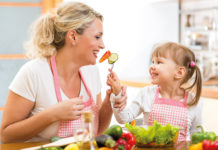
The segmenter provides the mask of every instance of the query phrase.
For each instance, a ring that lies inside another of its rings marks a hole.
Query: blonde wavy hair
[[[90,7],[85,4],[78,2],[65,2],[67,3],[63,3],[57,8],[56,15],[47,14],[43,15],[40,17],[32,24],[31,29],[31,35],[30,40],[25,43],[24,46],[27,51],[27,57],[31,58],[42,57],[48,57],[52,55],[59,49],[64,46],[66,33],[70,30],[74,30],[79,34],[83,34],[84,31],[90,24],[92,22],[97,18],[103,21],[103,16]]]

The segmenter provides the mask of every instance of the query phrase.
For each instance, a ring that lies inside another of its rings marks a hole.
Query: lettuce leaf
[[[125,127],[136,137],[136,141],[137,143],[146,144],[152,142],[154,140],[155,132],[153,128],[146,129],[142,127],[134,126],[133,126],[129,124],[125,124]]]
[[[125,126],[131,133],[135,135],[136,139],[136,142],[142,144],[147,144],[153,142],[154,142],[157,144],[170,144],[174,142],[174,139],[179,129],[179,128],[176,127],[169,124],[168,124],[165,126],[163,126],[156,121],[154,121],[153,126],[150,126],[146,129],[142,127],[134,126],[131,125],[126,123]]]

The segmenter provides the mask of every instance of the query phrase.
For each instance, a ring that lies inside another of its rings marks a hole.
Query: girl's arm
[[[117,121],[122,124],[130,122],[136,118],[140,113],[141,115],[142,110],[141,107],[141,103],[138,101],[137,100],[133,101],[132,102],[129,106],[124,108],[120,109],[120,107],[117,107],[117,102],[119,102],[123,99],[120,99],[120,95],[116,96],[113,94],[111,94],[110,99],[110,100],[112,103],[113,112]],[[138,99],[142,96],[138,95],[139,96],[135,99]]]

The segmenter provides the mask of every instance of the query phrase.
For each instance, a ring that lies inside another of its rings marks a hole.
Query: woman
[[[63,4],[58,8],[55,16],[49,15],[45,15],[39,18],[35,23],[32,30],[32,38],[27,44],[29,51],[29,56],[37,58],[26,63],[20,70],[9,87],[10,90],[4,111],[1,129],[1,141],[4,143],[22,141],[40,141],[48,139],[53,136],[67,137],[72,136],[74,131],[82,126],[81,117],[83,111],[92,111],[94,115],[94,131],[95,135],[101,134],[110,124],[112,113],[111,105],[109,99],[110,91],[108,91],[103,103],[101,99],[101,85],[98,70],[94,64],[96,64],[96,60],[99,50],[104,48],[104,44],[102,39],[103,33],[102,20],[103,16],[86,5],[81,3],[68,2]],[[122,103],[117,103],[117,107],[121,107],[126,105],[122,100],[127,98],[124,91],[121,99]]]

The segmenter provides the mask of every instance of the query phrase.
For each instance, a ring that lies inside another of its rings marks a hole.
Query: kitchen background
[[[206,130],[214,130],[218,135],[218,120],[215,116],[218,112],[218,81],[217,83],[218,70],[218,0],[129,0],[77,0],[88,4],[103,14],[104,18],[104,41],[107,49],[111,51],[119,53],[119,59],[115,65],[114,70],[119,76],[123,84],[128,85],[128,103],[134,98],[140,88],[149,82],[148,68],[150,63],[150,56],[153,48],[158,42],[169,41],[180,42],[189,47],[195,52],[198,59],[198,64],[202,71],[202,75],[206,85],[204,87],[208,90],[202,99],[204,104],[203,113],[203,125]],[[62,0],[0,0],[0,73],[0,96],[1,94],[0,104],[1,110],[4,107],[8,92],[8,86],[18,70],[27,60],[24,55],[23,44],[28,37],[27,32],[30,24],[42,13],[51,8],[46,8],[48,3],[52,3],[52,8]],[[106,70],[111,67],[106,61],[98,65],[100,70],[102,83],[102,97],[104,97],[107,87],[105,83],[108,70]],[[102,50],[98,56],[100,57],[106,51]],[[112,125],[117,123],[113,117]],[[212,83],[210,79],[214,79]],[[212,94],[208,95],[212,90]]]

